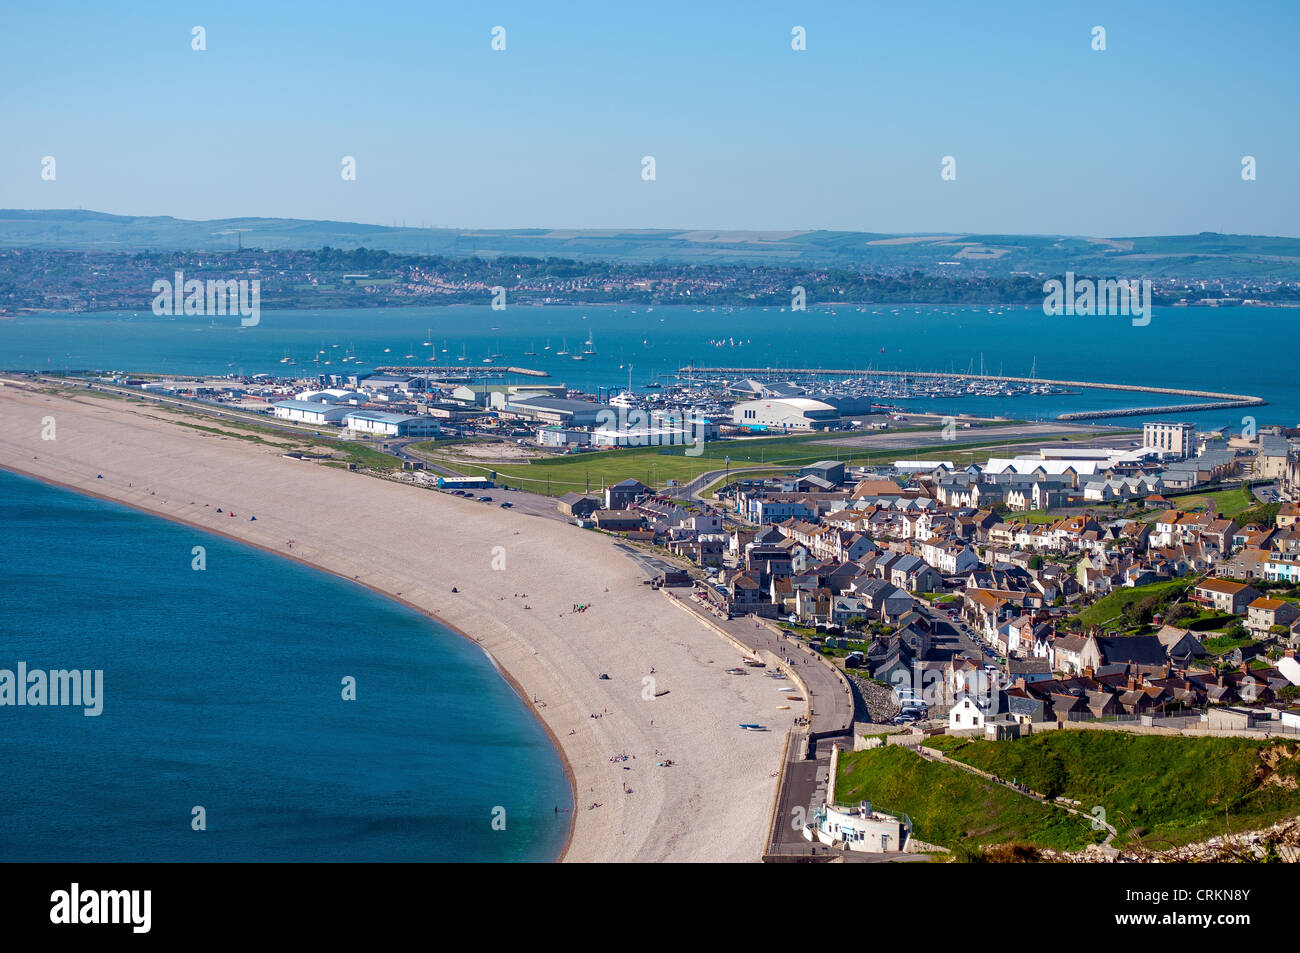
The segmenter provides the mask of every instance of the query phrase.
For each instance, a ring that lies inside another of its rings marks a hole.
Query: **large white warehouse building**
[[[272,410],[275,417],[292,421],[316,425],[322,425],[341,421],[349,412],[347,407],[312,401],[288,400],[272,404]]]
[[[733,425],[754,430],[820,430],[838,425],[841,419],[839,411],[827,403],[807,397],[791,397],[778,399],[764,399],[740,402],[733,407]]]
[[[378,411],[353,411],[344,417],[343,422],[348,429],[387,436],[413,437],[426,436],[436,436],[439,432],[439,425],[433,418],[424,416],[410,416]]]

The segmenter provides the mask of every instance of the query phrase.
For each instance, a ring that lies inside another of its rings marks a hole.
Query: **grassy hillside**
[[[918,236],[819,230],[772,232],[663,229],[480,229],[393,227],[346,222],[252,217],[199,221],[163,216],[127,216],[72,209],[26,210],[0,208],[0,247],[142,250],[216,250],[242,247],[267,249],[368,248],[400,253],[449,255],[459,257],[533,256],[635,263],[661,262],[702,265],[735,263],[942,272],[953,270],[948,262],[961,259],[960,274],[1075,273],[1159,275],[1294,278],[1300,275],[1300,239],[1210,233],[1097,240],[1054,236],[950,234]]]
[[[1140,603],[1149,597],[1155,596],[1160,602],[1167,604],[1183,593],[1192,581],[1188,579],[1154,583],[1149,585],[1115,590],[1081,612],[1079,617],[1084,627],[1101,626],[1116,620],[1123,614],[1126,607]]]
[[[1173,496],[1166,494],[1172,508],[1184,510],[1203,510],[1213,503],[1219,516],[1223,518],[1233,518],[1256,505],[1255,497],[1248,488],[1238,487],[1233,489]]]
[[[1258,741],[1241,738],[1192,738],[1140,735],[1117,731],[1051,731],[1015,741],[989,742],[955,738],[935,738],[931,744],[953,758],[1008,779],[1014,778],[1041,792],[1079,800],[1085,814],[1098,805],[1106,809],[1106,819],[1119,830],[1118,846],[1140,836],[1148,846],[1194,842],[1233,830],[1265,826],[1281,816],[1300,814],[1300,744],[1295,741]]]
[[[925,760],[900,746],[888,746],[872,750],[849,753],[840,758],[835,790],[836,801],[848,805],[866,799],[884,811],[907,813],[912,818],[915,838],[952,849],[970,845],[986,845],[1013,842],[1074,851],[1104,838],[1104,832],[1093,831],[1089,822],[952,766]]]

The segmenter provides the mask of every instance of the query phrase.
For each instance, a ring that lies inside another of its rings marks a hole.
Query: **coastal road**
[[[830,745],[823,745],[821,750],[816,750],[812,758],[804,759],[805,732],[792,735],[783,772],[778,805],[769,841],[765,846],[765,855],[813,857],[818,854],[831,854],[830,848],[808,842],[802,835],[802,827],[826,801],[830,770]]]
[[[660,573],[679,569],[680,567],[647,553],[638,550],[627,543],[615,542],[614,547],[638,565],[645,573],[648,578],[652,578]]]

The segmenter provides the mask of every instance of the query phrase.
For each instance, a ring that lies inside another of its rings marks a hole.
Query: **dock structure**
[[[1268,401],[1256,396],[1225,393],[1182,388],[1076,380],[1066,380],[1032,377],[932,371],[905,371],[866,369],[751,367],[703,367],[690,365],[678,369],[679,376],[704,373],[744,376],[779,376],[786,377],[809,376],[926,378],[1048,385],[1116,391],[1128,391],[1196,398],[1200,402],[1164,406],[1102,410],[1095,412],[1077,412],[1058,415],[1057,420],[1071,420],[1156,414],[1180,413],[1208,410],[1264,406]]]
[[[1126,408],[1087,412],[1074,412],[1058,414],[1055,419],[1059,421],[1098,419],[1156,414],[1163,415],[1182,414],[1212,410],[1262,406],[1268,402],[1259,398],[1238,400],[1172,405],[1150,407]]]
[[[515,366],[485,365],[388,365],[377,367],[374,372],[386,374],[416,374],[436,377],[454,375],[472,377],[494,377],[509,374],[542,378],[546,378],[551,376],[547,371]]]

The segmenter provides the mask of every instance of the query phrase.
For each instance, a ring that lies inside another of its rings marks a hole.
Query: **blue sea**
[[[1300,382],[1290,353],[1300,312],[1293,309],[1156,307],[1148,326],[1134,327],[1128,317],[1046,317],[1039,306],[818,306],[797,314],[775,308],[612,307],[420,307],[262,312],[258,326],[242,328],[237,318],[156,317],[150,313],[44,314],[0,320],[0,368],[44,370],[84,369],[185,374],[351,374],[357,365],[342,360],[351,351],[370,373],[376,366],[444,364],[485,367],[484,360],[544,370],[555,380],[594,394],[598,388],[637,389],[649,382],[671,383],[671,374],[684,365],[976,372],[1188,388],[1262,396],[1270,405],[1249,411],[1262,423],[1300,423]],[[1051,418],[1060,413],[1182,403],[1180,397],[1087,389],[1080,394],[897,401],[909,411],[967,412],[1027,419]],[[1242,411],[1220,410],[1180,416],[1202,426],[1241,426]],[[557,355],[562,349],[578,355],[589,339],[596,353],[578,361]]]
[[[0,524],[5,528],[7,580],[0,606],[0,669],[102,669],[103,714],[87,718],[81,708],[0,706],[0,759],[5,771],[5,795],[0,800],[0,861],[552,861],[568,833],[572,794],[559,757],[544,730],[479,647],[416,612],[344,580],[194,529],[0,471]],[[356,679],[356,700],[342,700],[344,676]],[[192,569],[195,545],[206,549],[206,570]],[[205,809],[206,830],[192,830],[195,806]]]

